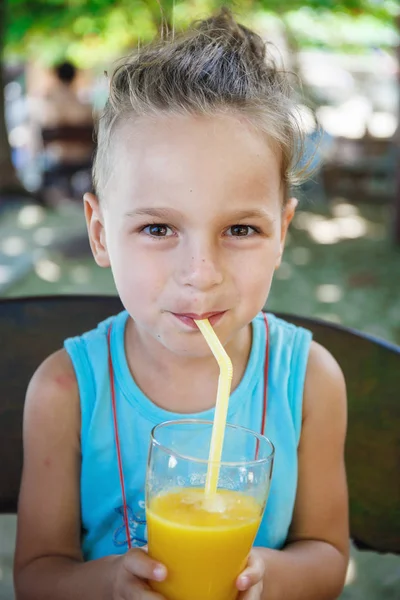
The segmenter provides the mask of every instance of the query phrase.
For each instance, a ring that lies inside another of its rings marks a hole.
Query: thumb
[[[265,571],[265,564],[261,556],[253,550],[250,554],[248,564],[245,570],[241,573],[237,579],[236,585],[239,590],[243,591],[247,590],[253,586],[257,585],[263,579]]]
[[[127,552],[124,558],[124,566],[129,573],[141,579],[145,579],[157,581],[163,581],[167,575],[167,570],[165,566],[149,557],[147,553],[141,549],[135,548],[137,549],[132,549]]]

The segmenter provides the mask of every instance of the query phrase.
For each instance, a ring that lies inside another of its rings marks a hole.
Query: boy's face
[[[124,123],[115,134],[112,153],[113,173],[105,191],[102,205],[90,194],[85,195],[85,207],[92,249],[97,263],[102,267],[111,266],[117,289],[140,334],[157,341],[176,354],[195,356],[209,351],[192,318],[209,317],[222,343],[226,344],[242,331],[262,308],[268,295],[274,271],[280,263],[287,228],[297,203],[293,198],[283,208],[279,154],[266,142],[266,137],[257,132],[243,119],[229,114],[210,117],[166,116]]]

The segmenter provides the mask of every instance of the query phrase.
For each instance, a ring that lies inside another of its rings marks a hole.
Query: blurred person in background
[[[63,202],[68,198],[80,196],[91,187],[90,169],[92,164],[93,142],[93,117],[91,104],[82,100],[77,91],[77,84],[78,70],[71,62],[63,62],[53,68],[53,83],[45,93],[37,97],[31,104],[31,117],[37,130],[39,141],[42,147],[42,185],[46,201],[52,205]]]

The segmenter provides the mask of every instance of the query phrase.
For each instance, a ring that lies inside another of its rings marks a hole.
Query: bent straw
[[[220,467],[228,407],[233,371],[232,363],[230,359],[208,320],[195,320],[195,321],[218,363],[220,370],[214,419],[210,447],[205,489],[206,497],[216,493]]]

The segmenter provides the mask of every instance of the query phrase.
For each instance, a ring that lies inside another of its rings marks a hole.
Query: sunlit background
[[[277,60],[294,73],[293,80],[308,142],[308,151],[318,167],[311,180],[297,192],[301,204],[289,234],[288,245],[267,305],[269,309],[314,316],[350,326],[400,344],[400,184],[396,174],[400,167],[399,100],[399,3],[392,0],[307,1],[283,0],[238,0],[230,4],[243,23],[256,29],[271,46]],[[90,185],[90,171],[85,164],[70,176],[69,188],[54,191],[47,181],[49,165],[42,120],[47,96],[58,86],[52,68],[62,61],[70,61],[79,69],[72,87],[79,102],[97,116],[107,97],[108,74],[115,60],[164,31],[178,31],[194,19],[204,17],[223,2],[207,0],[173,1],[141,0],[0,0],[0,54],[2,61],[0,88],[0,297],[69,293],[116,293],[110,272],[95,266],[88,245],[82,211],[81,195]],[[343,598],[349,600],[400,599],[400,559],[353,551]],[[6,518],[0,519],[0,600],[13,598],[10,574],[15,520]]]

